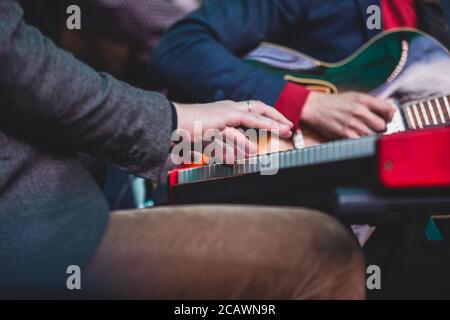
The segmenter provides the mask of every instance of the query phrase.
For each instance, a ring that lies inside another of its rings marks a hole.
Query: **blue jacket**
[[[164,81],[170,89],[173,98],[183,101],[208,102],[225,99],[238,100],[257,99],[273,105],[285,84],[283,78],[271,74],[264,70],[255,69],[241,61],[241,57],[256,47],[263,41],[271,42],[289,47],[324,61],[335,62],[349,56],[381,30],[370,30],[365,26],[369,15],[366,9],[371,5],[380,5],[380,0],[205,0],[203,6],[172,27],[162,39],[151,60],[151,70]],[[422,29],[439,37],[444,42],[450,43],[445,21],[450,21],[450,1],[422,0],[417,3],[419,23]],[[438,15],[445,13],[445,20]],[[421,2],[427,2],[432,4],[425,5]]]

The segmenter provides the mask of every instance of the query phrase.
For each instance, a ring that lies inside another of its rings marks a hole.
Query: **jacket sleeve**
[[[263,41],[269,41],[281,37],[286,38],[294,24],[304,11],[305,1],[293,0],[205,0],[201,8],[174,25],[162,39],[154,53],[151,62],[151,69],[167,83],[169,87],[189,99],[195,99],[204,102],[219,100],[225,98],[237,101],[251,99],[258,99],[273,106],[286,82],[283,79],[263,70],[254,68],[242,62],[241,57],[256,47]]]
[[[167,99],[160,94],[143,91],[116,80],[107,74],[100,74],[78,61],[71,55],[59,49],[36,29],[23,23],[23,11],[16,0],[1,0],[0,5],[0,117],[6,118],[17,126],[24,126],[21,130],[34,135],[43,135],[62,148],[83,152],[96,158],[113,163],[137,175],[151,179],[159,176],[169,152],[172,120],[171,108]]]

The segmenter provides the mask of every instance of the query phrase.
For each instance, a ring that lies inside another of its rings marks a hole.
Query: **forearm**
[[[189,36],[183,34],[175,35],[167,34],[153,54],[151,65],[151,71],[166,82],[168,86],[186,99],[201,102],[208,102],[226,99],[241,101],[251,99],[259,100],[271,105],[275,102],[285,83],[281,77],[245,64],[240,58],[235,56],[224,48],[221,44],[216,42],[207,35],[203,35],[201,40],[196,36],[195,44],[191,42]]]
[[[197,98],[204,102],[225,99],[237,100],[258,99],[273,106],[286,82],[281,77],[265,70],[255,68],[244,63],[242,57],[257,46],[263,41],[269,41],[278,35],[288,32],[303,11],[305,2],[296,0],[257,0],[243,1],[236,0],[232,1],[215,1],[205,2],[202,7],[172,27],[161,41],[153,56],[152,63],[152,70],[159,76],[166,81],[169,86],[187,98]]]

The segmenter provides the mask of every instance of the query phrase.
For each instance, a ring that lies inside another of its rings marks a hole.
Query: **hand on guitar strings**
[[[182,140],[189,140],[190,144],[198,146],[193,148],[187,157],[198,156],[206,150],[212,150],[215,163],[230,164],[235,163],[236,159],[249,157],[257,154],[258,150],[257,142],[261,131],[275,131],[281,138],[288,139],[292,137],[293,124],[274,108],[257,101],[236,102],[230,101],[223,101],[215,103],[190,105],[175,104],[178,120],[177,138],[182,137]],[[243,128],[255,129],[253,135]],[[206,156],[211,158],[211,154]]]
[[[395,110],[388,102],[363,93],[349,92],[338,94],[328,94],[311,92],[305,104],[302,115],[302,121],[319,133],[329,138],[334,139],[345,138],[343,139],[355,138],[385,131],[388,123],[392,120]]]

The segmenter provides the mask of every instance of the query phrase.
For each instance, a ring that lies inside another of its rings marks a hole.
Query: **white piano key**
[[[449,118],[445,120],[447,121],[450,121],[450,104],[447,97],[445,97],[443,98],[445,105],[448,117]]]
[[[427,113],[423,102],[420,102],[420,108],[423,115],[425,121],[425,125],[428,126],[431,124]]]
[[[418,127],[422,129],[423,127],[422,121],[418,110],[417,105],[414,104],[412,107],[413,107],[414,114],[418,123]]]
[[[432,121],[434,125],[437,125],[438,123],[437,117],[433,106],[430,100],[429,100],[427,101],[426,102],[426,106],[427,104],[430,113],[432,117]]]
[[[437,96],[434,100],[437,107],[440,119],[442,124],[444,124],[446,122],[445,117],[443,111],[443,109],[438,97]]]
[[[411,107],[413,106],[408,106],[405,108],[407,115],[407,120],[409,121],[410,125],[413,129],[416,129],[417,127],[413,114],[411,110]]]

